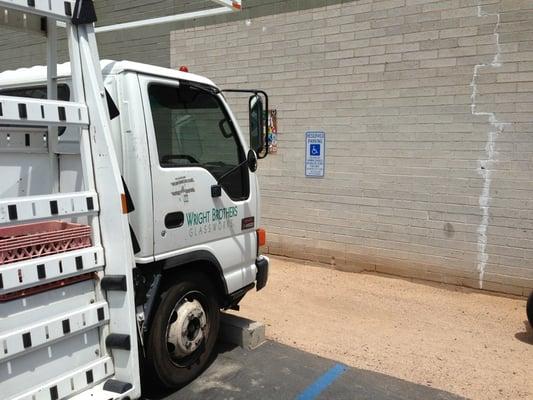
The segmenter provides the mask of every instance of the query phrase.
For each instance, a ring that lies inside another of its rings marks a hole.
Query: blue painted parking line
[[[308,387],[296,397],[296,400],[312,400],[317,399],[320,394],[346,371],[349,370],[347,366],[340,364],[336,364],[329,370],[321,376],[316,380]]]

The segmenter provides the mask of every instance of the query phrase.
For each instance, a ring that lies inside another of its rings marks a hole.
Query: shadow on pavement
[[[149,385],[143,385],[143,394],[142,400],[160,400],[165,399],[174,394],[180,392],[175,390],[169,390],[158,387],[152,386],[148,387],[144,387]],[[216,361],[219,356],[225,353],[230,352],[236,348],[237,346],[233,344],[218,342],[213,355],[209,361],[206,369],[209,369]],[[184,386],[187,387],[188,385]]]
[[[515,334],[515,338],[522,342],[533,345],[533,330],[530,325],[528,321],[524,321],[525,328],[525,332],[519,332]]]

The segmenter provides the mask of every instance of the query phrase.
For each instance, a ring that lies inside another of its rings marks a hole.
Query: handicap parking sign
[[[310,131],[306,133],[306,148],[305,171],[306,177],[314,177],[319,178],[324,177],[325,161],[325,133],[321,131]]]
[[[320,156],[321,151],[321,147],[320,144],[310,144],[310,156]]]

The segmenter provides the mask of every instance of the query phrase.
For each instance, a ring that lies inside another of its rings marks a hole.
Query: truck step
[[[41,321],[6,332],[0,335],[0,362],[4,362],[20,355],[25,352],[33,351],[43,346],[48,346],[66,337],[82,333],[107,323],[109,316],[108,304],[104,301],[100,301],[70,312],[54,316],[53,318],[47,318]]]
[[[104,357],[48,382],[32,389],[20,395],[5,400],[32,400],[36,399],[43,400],[57,400],[69,397],[77,394],[83,391],[85,396],[87,389],[100,383],[114,373],[113,364],[110,357]],[[99,400],[104,399],[106,400],[115,398],[113,392],[110,396],[104,397],[79,397],[79,399],[88,399]],[[102,389],[94,391],[96,393],[100,392],[102,395]]]
[[[98,211],[98,204],[96,192],[88,192],[68,193],[60,193],[48,195],[8,198],[0,200],[0,226],[16,223],[20,223],[43,220],[45,219],[71,217],[89,214],[96,214]]]
[[[103,290],[108,291],[127,291],[127,280],[125,275],[108,275],[101,279],[101,286]]]
[[[25,261],[9,264],[4,266],[0,266],[0,301],[3,296],[11,293],[69,278],[78,275],[97,271],[103,268],[104,262],[103,250],[101,246],[97,246]]]
[[[105,383],[103,387],[104,390],[115,393],[122,394],[126,393],[128,390],[132,389],[132,384],[130,383],[120,381],[112,379],[108,379]]]
[[[105,341],[106,345],[109,349],[116,349],[127,350],[127,351],[131,350],[131,343],[130,336],[125,334],[112,333],[107,336]]]

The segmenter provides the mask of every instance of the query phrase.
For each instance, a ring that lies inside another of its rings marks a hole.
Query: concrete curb
[[[221,313],[220,330],[219,338],[224,342],[234,344],[246,350],[251,350],[255,349],[261,345],[266,341],[264,324],[231,314]]]

